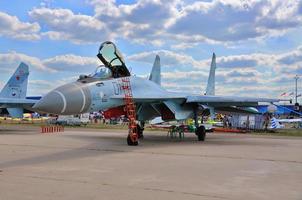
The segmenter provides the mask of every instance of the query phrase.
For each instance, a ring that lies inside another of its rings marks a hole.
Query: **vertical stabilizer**
[[[216,63],[216,56],[214,52],[212,58],[211,66],[208,79],[206,91],[206,95],[215,95],[215,79]]]
[[[275,117],[274,116],[271,120],[271,127],[269,128],[274,129],[280,129],[281,128],[281,124],[279,123]]]
[[[158,84],[159,85],[161,85],[161,71],[160,58],[157,54],[153,65],[153,67],[151,73],[149,77],[149,81],[150,80]]]
[[[22,62],[11,77],[0,93],[0,97],[7,98],[26,98],[27,88],[28,80],[29,70],[28,66],[24,63]]]

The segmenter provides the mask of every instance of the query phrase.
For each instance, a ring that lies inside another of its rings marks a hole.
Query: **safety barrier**
[[[238,133],[245,133],[249,132],[247,130],[232,128],[214,127],[216,128],[213,128],[215,132],[223,132]]]
[[[55,125],[57,126],[41,126],[41,133],[53,133],[64,132],[64,126],[59,126]]]

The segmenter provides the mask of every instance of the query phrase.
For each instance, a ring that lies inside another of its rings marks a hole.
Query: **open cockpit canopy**
[[[92,82],[98,80],[102,80],[106,79],[123,77],[130,76],[130,73],[127,68],[124,61],[122,54],[119,52],[114,43],[108,41],[103,43],[102,43],[99,49],[97,56],[101,61],[104,65],[101,65],[96,68],[95,72],[89,75],[80,75],[78,81],[85,83]]]
[[[122,54],[119,52],[114,43],[113,43],[109,41],[102,43],[99,49],[99,54],[98,52],[97,56],[102,62],[105,66],[106,67],[110,69],[114,78],[124,77],[126,76],[130,76],[130,73],[127,68],[124,61]]]

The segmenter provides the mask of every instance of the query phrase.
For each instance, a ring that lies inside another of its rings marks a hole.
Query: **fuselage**
[[[42,98],[33,108],[37,111],[54,114],[63,115],[67,115],[83,113],[104,110],[120,106],[124,104],[123,98],[124,92],[121,86],[122,83],[121,78],[110,78],[112,79],[99,80],[95,80],[87,82],[84,80],[79,80],[75,82],[66,84],[55,89],[51,91]],[[130,81],[133,96],[137,97],[149,95],[163,98],[169,96],[174,95],[174,93],[169,92],[164,89],[159,85],[153,82],[139,77],[131,76]],[[122,97],[120,98],[112,98],[114,97]]]

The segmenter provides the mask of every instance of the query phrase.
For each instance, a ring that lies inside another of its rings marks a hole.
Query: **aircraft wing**
[[[296,119],[275,119],[279,122],[284,123],[291,123],[302,122],[302,118],[298,118]]]
[[[30,106],[30,107],[34,105],[37,101],[40,101],[36,99],[26,99],[10,98],[0,98],[0,107],[9,107],[13,106],[22,107],[26,106],[26,107]]]
[[[287,100],[276,99],[264,98],[243,97],[231,96],[212,96],[204,95],[194,96],[190,96],[180,95],[176,93],[153,94],[149,94],[145,93],[147,94],[134,95],[133,97],[134,101],[138,103],[151,102],[158,102],[163,101],[174,100],[183,101],[183,103],[198,103],[214,107],[240,106],[254,106],[258,105],[259,102],[268,103],[273,103],[283,101],[289,101]],[[110,97],[113,99],[122,99],[124,95],[117,95]]]
[[[133,98],[135,102],[140,103],[155,102],[159,102],[169,100],[176,100],[185,101],[186,99],[186,97],[185,96],[170,94],[142,94],[138,95],[134,95]],[[124,95],[115,95],[110,97],[112,99],[123,99],[124,97]]]
[[[273,103],[283,101],[289,101],[287,100],[276,99],[264,98],[242,97],[232,96],[211,96],[206,95],[202,96],[188,96],[186,100],[186,103],[199,103],[215,107],[234,106],[253,106],[258,105],[259,102],[268,103]]]

